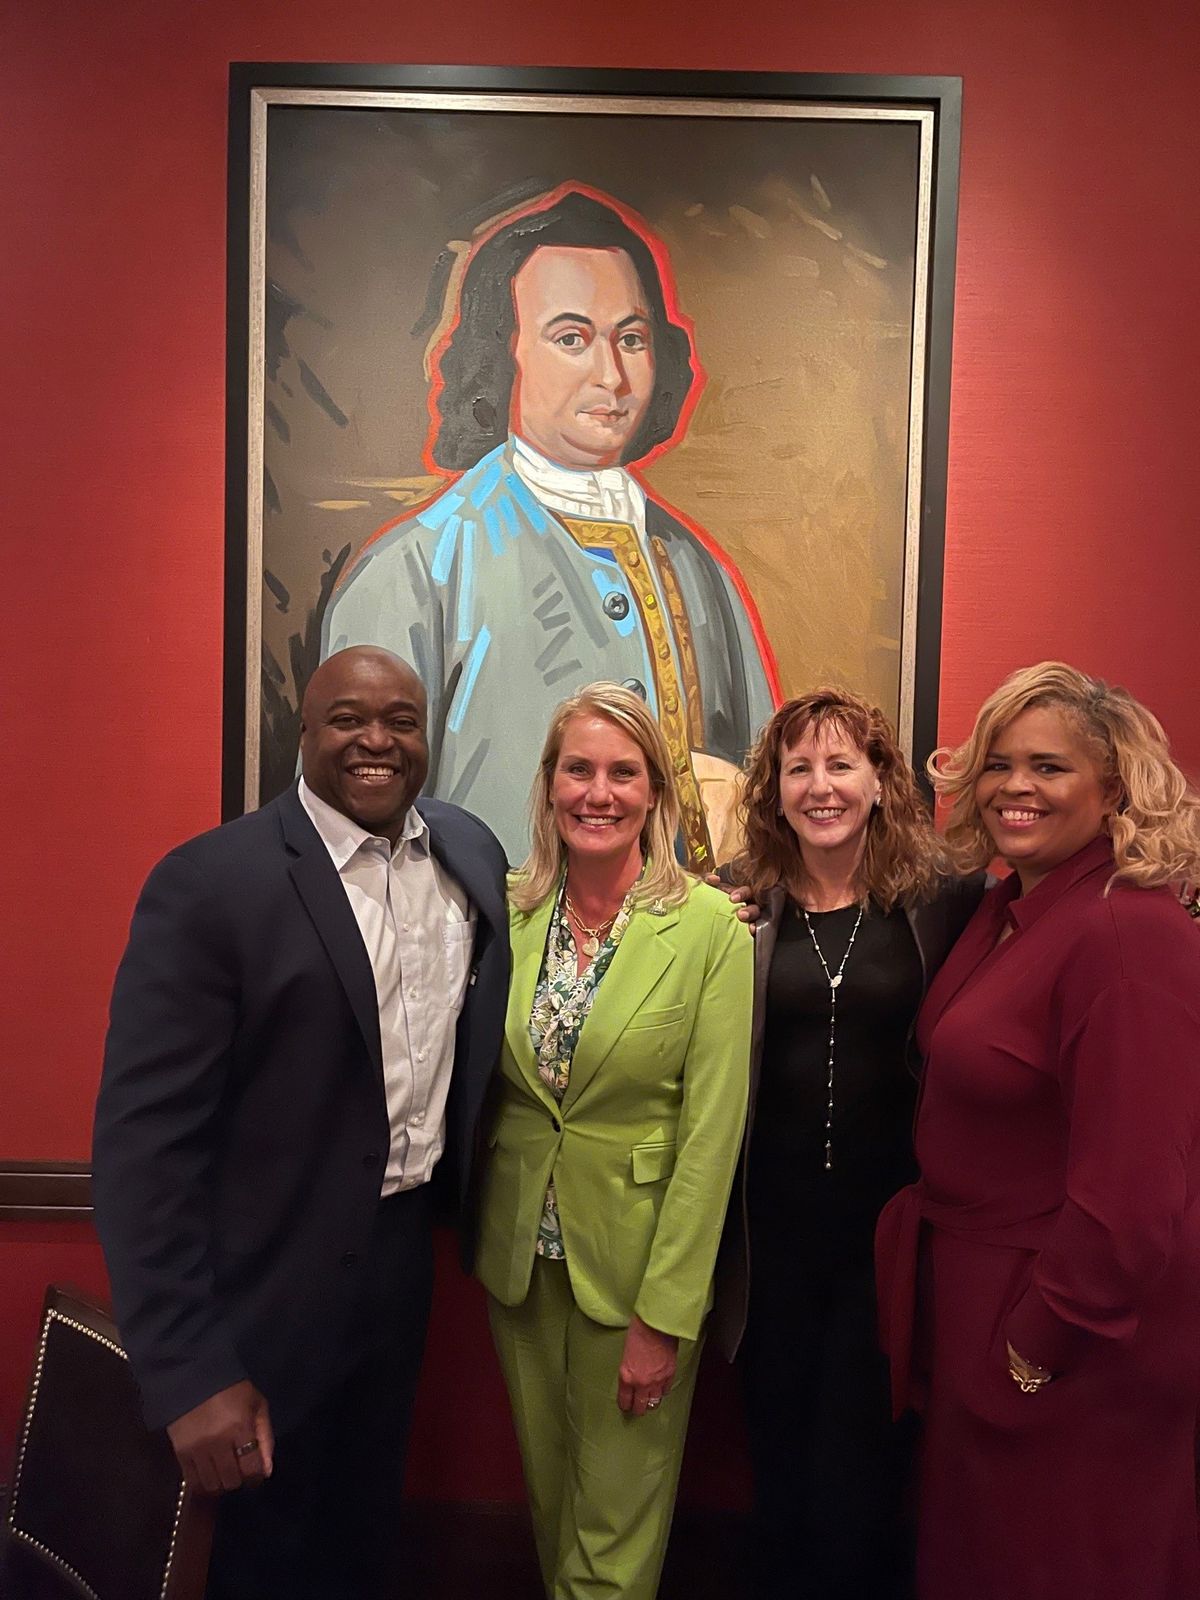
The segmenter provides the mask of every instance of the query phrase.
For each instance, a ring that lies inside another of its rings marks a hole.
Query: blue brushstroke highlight
[[[592,580],[602,601],[611,593],[623,593],[629,604],[629,610],[623,619],[608,618],[619,637],[627,637],[634,631],[637,621],[633,600],[624,586],[615,586],[607,573],[594,568],[591,573]]]
[[[503,464],[497,459],[493,459],[471,491],[470,497],[472,506],[478,509],[499,485],[503,472]]]
[[[520,535],[520,525],[515,507],[511,498],[506,494],[498,499],[497,504],[500,517],[510,537],[515,540]]]
[[[483,513],[484,527],[492,554],[497,556],[503,553],[503,536],[499,523],[499,519],[495,505],[490,504],[483,506]]]
[[[484,624],[476,637],[466,663],[460,691],[455,708],[448,720],[447,725],[450,731],[457,734],[461,728],[469,702],[485,656],[490,645],[491,637],[489,629]]]
[[[464,504],[464,496],[450,491],[433,502],[415,517],[423,525],[435,531]]]
[[[504,481],[518,505],[525,514],[537,532],[543,534],[551,529],[554,525],[539,502],[516,473],[511,471],[506,473]]]
[[[443,585],[447,582],[453,562],[459,530],[463,526],[461,517],[452,514],[448,519],[434,551],[431,566],[431,576],[434,582]]]
[[[471,636],[475,566],[474,548],[475,544],[476,524],[470,520],[463,522],[463,541],[457,616],[457,641],[464,644]]]

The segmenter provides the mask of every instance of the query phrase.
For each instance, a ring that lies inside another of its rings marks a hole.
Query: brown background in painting
[[[867,690],[895,714],[898,696],[917,152],[915,126],[785,120],[397,112],[287,107],[269,112],[268,264],[273,316],[283,312],[285,355],[268,343],[264,564],[287,593],[264,596],[264,644],[280,665],[315,596],[324,552],[357,551],[374,530],[441,487],[421,461],[428,421],[425,361],[442,303],[429,287],[439,253],[515,203],[572,178],[611,194],[639,212],[666,244],[708,382],[686,436],[646,471],[653,490],[709,530],[739,566],[762,613],[787,693],[830,677]]]

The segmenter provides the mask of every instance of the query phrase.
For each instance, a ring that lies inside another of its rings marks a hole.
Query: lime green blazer
[[[687,1339],[697,1338],[711,1300],[713,1269],[745,1119],[753,994],[753,941],[724,893],[697,883],[682,906],[636,910],[583,1024],[561,1108],[539,1077],[528,1025],[553,907],[553,896],[530,914],[509,908],[514,969],[480,1191],[480,1230],[476,1272],[490,1293],[506,1306],[522,1303],[529,1289],[544,1195],[553,1173],[571,1287],[581,1311],[604,1326],[626,1326],[634,1313],[653,1328]]]

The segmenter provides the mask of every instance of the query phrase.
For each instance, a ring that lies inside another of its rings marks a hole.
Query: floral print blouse
[[[565,879],[552,915],[543,962],[534,997],[529,1026],[530,1037],[538,1062],[539,1076],[560,1105],[568,1088],[572,1061],[582,1028],[598,990],[633,914],[633,889],[626,897],[610,931],[587,968],[579,973],[577,949],[564,908]],[[552,1176],[547,1189],[535,1251],[550,1260],[566,1260]]]

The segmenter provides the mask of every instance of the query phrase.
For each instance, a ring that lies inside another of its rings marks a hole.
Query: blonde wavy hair
[[[1058,708],[1092,748],[1101,784],[1118,794],[1106,826],[1113,843],[1116,870],[1111,881],[1143,887],[1200,879],[1200,797],[1170,757],[1168,741],[1160,722],[1126,690],[1085,674],[1062,662],[1047,661],[1013,672],[983,704],[970,737],[959,748],[939,747],[926,765],[940,799],[949,806],[945,839],[957,866],[966,871],[983,866],[997,854],[975,801],[976,784],[997,735],[1023,712],[1038,707]]]
[[[655,801],[643,826],[640,843],[647,866],[636,893],[636,903],[678,904],[686,899],[692,883],[675,858],[675,841],[681,813],[669,750],[659,725],[639,696],[613,683],[597,681],[560,704],[553,713],[530,796],[531,851],[523,864],[509,875],[509,899],[519,910],[530,912],[543,903],[557,888],[566,860],[567,851],[556,826],[550,794],[567,724],[580,715],[602,717],[635,742],[646,762]]]
[[[871,810],[856,887],[861,899],[871,898],[886,912],[930,897],[952,868],[909,764],[883,711],[858,695],[833,687],[823,687],[783,703],[764,727],[746,762],[745,784],[738,810],[746,845],[730,867],[734,881],[748,885],[759,902],[775,884],[783,884],[793,899],[802,900],[810,883],[796,835],[780,811],[779,774],[784,751],[806,735],[827,728],[841,733],[866,756],[880,779],[880,803]]]

